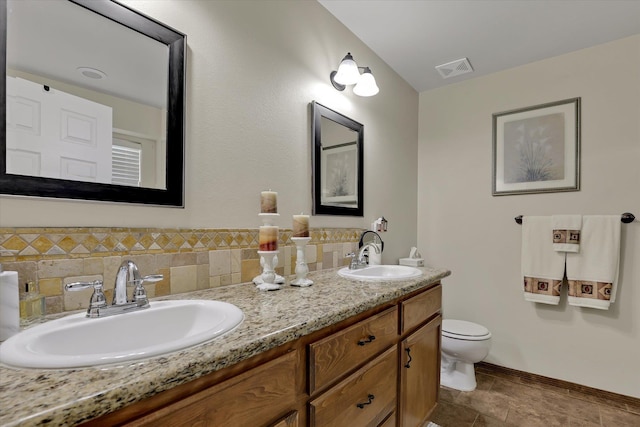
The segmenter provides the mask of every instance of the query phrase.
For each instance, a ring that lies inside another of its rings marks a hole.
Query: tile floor
[[[567,389],[507,373],[488,370],[476,366],[478,388],[472,392],[462,392],[442,387],[440,391],[440,400],[431,421],[443,427],[500,427],[504,426],[533,427],[551,427],[555,426],[586,427],[640,427],[640,405],[623,401],[607,396],[598,396],[597,393]]]

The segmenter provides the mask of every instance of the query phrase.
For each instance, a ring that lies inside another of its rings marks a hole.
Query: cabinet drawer
[[[407,332],[428,319],[441,310],[442,291],[442,287],[440,284],[435,287],[427,291],[417,295],[401,303],[401,333]]]
[[[396,420],[397,416],[396,412],[393,412],[386,420],[381,423],[378,427],[396,427]]]
[[[342,427],[346,425],[357,426],[378,426],[396,407],[397,369],[397,347],[393,346],[388,350],[325,393],[310,402],[310,423],[312,427],[318,426],[329,427],[333,426]]]
[[[272,424],[296,406],[296,398],[299,388],[296,379],[298,370],[301,369],[297,351],[293,351],[280,357],[170,405],[126,425],[131,426],[155,426],[159,425],[176,426],[263,426]]]
[[[314,343],[309,345],[309,393],[311,394],[327,386],[343,375],[357,367],[394,343],[397,337],[397,306],[385,311]]]

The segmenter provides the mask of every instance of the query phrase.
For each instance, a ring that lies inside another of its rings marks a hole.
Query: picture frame
[[[323,205],[344,207],[357,207],[358,194],[357,193],[358,161],[357,141],[322,148],[322,191],[321,202]]]
[[[580,151],[581,127],[580,116],[581,98],[578,97],[492,114],[493,133],[492,196],[576,191],[580,191]]]

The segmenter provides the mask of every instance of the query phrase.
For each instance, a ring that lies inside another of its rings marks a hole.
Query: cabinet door
[[[281,417],[296,407],[296,397],[300,388],[296,381],[300,367],[298,351],[293,351],[205,390],[163,408],[138,420],[131,422],[127,426],[229,426],[272,426],[275,420],[282,418],[274,425],[278,426],[297,425],[297,412],[292,419]]]
[[[400,373],[401,378],[399,424],[403,427],[413,427],[420,426],[427,420],[437,403],[439,388],[441,321],[441,315],[431,321],[414,332],[401,342],[401,360]]]

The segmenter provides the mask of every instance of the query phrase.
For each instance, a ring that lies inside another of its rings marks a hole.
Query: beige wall
[[[454,274],[444,282],[444,317],[470,320],[486,325],[493,334],[493,345],[488,362],[636,397],[640,395],[640,221],[622,227],[622,261],[618,299],[608,312],[567,306],[565,295],[558,307],[525,303],[521,290],[520,265],[521,228],[512,219],[518,215],[546,215],[556,213],[615,214],[630,211],[640,217],[640,35],[632,37],[420,94],[418,204],[418,244],[428,264],[450,268]],[[578,192],[491,197],[492,113],[564,99],[582,97],[582,190]]]
[[[259,192],[269,188],[279,192],[279,226],[291,228],[291,214],[311,211],[311,153],[309,103],[315,100],[364,124],[365,164],[364,218],[319,216],[311,218],[311,227],[365,227],[382,214],[389,220],[389,232],[382,236],[386,243],[383,261],[396,262],[416,243],[417,143],[418,94],[316,1],[191,1],[181,0],[149,1],[125,0],[127,4],[187,34],[186,208],[178,209],[86,202],[0,197],[0,227],[29,226],[92,226],[241,228],[258,227]],[[372,98],[359,98],[350,91],[338,92],[330,85],[328,76],[348,50],[360,64],[370,66],[380,86],[380,93]]]

